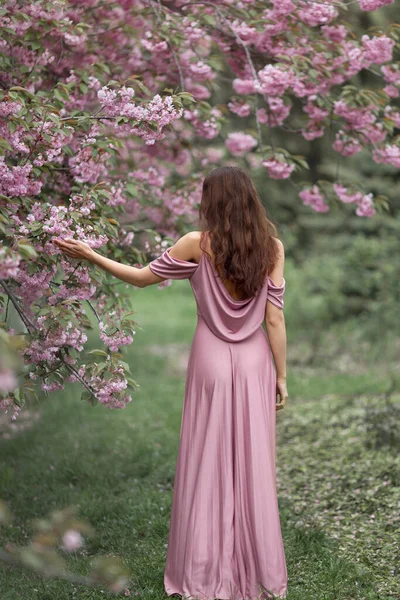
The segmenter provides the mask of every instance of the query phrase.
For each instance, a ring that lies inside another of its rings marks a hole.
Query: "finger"
[[[65,241],[57,240],[57,242],[56,242],[59,247],[63,249],[71,248],[72,247],[71,244],[66,243]]]

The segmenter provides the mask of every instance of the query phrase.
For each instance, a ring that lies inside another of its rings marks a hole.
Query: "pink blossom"
[[[328,212],[330,209],[329,205],[325,203],[325,199],[317,185],[313,185],[311,188],[302,190],[299,194],[299,196],[303,201],[304,205],[308,205],[312,208],[317,212]]]
[[[190,78],[185,79],[186,86],[186,90],[193,95],[196,100],[205,100],[210,98],[211,94],[210,90],[205,86],[195,82]]]
[[[334,102],[334,113],[344,118],[352,129],[363,129],[368,125],[376,121],[376,117],[373,112],[375,108],[374,106],[370,106],[361,108],[349,107],[343,99],[338,101]]]
[[[365,61],[369,64],[381,64],[392,60],[392,53],[396,41],[384,35],[372,37],[371,40],[368,35],[364,34],[361,38],[365,52]]]
[[[198,110],[190,111],[186,110],[184,114],[184,118],[188,121],[190,121],[195,129],[198,135],[207,139],[213,139],[218,135],[219,131],[218,124],[216,118],[212,117],[206,120],[202,120],[198,117],[199,113]]]
[[[274,7],[273,12],[275,17],[279,17],[286,16],[294,12],[296,6],[292,0],[270,0]]]
[[[393,111],[392,107],[388,105],[385,109],[385,117],[391,119],[395,124],[399,129],[400,127],[400,112],[398,111]]]
[[[15,421],[20,412],[21,408],[16,404],[14,402],[12,398],[10,397],[7,397],[0,399],[0,410],[4,410],[7,414],[10,408],[14,411],[11,417],[11,421]]]
[[[0,278],[5,280],[10,279],[16,278],[18,274],[20,269],[21,257],[19,254],[4,246],[0,248]]]
[[[62,542],[63,546],[66,550],[71,552],[76,550],[82,546],[83,539],[79,531],[73,530],[67,530],[62,537]]]
[[[229,134],[226,141],[226,145],[229,151],[233,154],[239,156],[243,155],[252,150],[258,143],[256,139],[253,136],[240,132]]]
[[[388,135],[388,131],[384,128],[383,124],[379,122],[380,123],[375,123],[368,126],[364,129],[363,134],[363,141],[369,140],[372,144],[376,144],[380,143],[384,141]]]
[[[301,7],[298,11],[298,15],[300,19],[310,26],[316,26],[330,22],[339,15],[338,10],[335,6],[329,5],[328,3],[322,4],[324,3],[309,1],[311,2],[305,2],[300,0],[299,5]]]
[[[324,119],[329,115],[329,111],[320,107],[316,105],[311,102],[311,98],[309,98],[307,104],[303,107],[304,112],[308,113],[308,114],[313,121],[320,121]]]
[[[205,152],[205,156],[202,160],[202,166],[203,166],[209,163],[217,163],[221,160],[223,156],[223,152],[221,149],[215,148],[207,148]]]
[[[256,28],[248,25],[243,21],[234,20],[230,24],[230,29],[232,29],[245,44],[248,44],[256,42],[259,36]]]
[[[322,136],[325,132],[325,128],[320,126],[316,123],[312,121],[310,121],[307,126],[307,129],[302,129],[301,132],[303,137],[307,140],[312,140]]]
[[[23,105],[19,102],[13,101],[0,101],[0,117],[7,117],[11,115],[16,115],[19,111]]]
[[[264,123],[272,127],[276,127],[282,125],[285,120],[288,116],[290,112],[291,108],[289,105],[285,105],[282,99],[277,97],[272,97],[268,96],[267,100],[268,106],[268,110],[263,107],[258,109],[257,110],[257,118],[260,123]]]
[[[293,82],[293,74],[291,70],[284,70],[268,63],[263,69],[258,72],[260,83],[259,89],[262,93],[273,96],[281,96]]]
[[[249,104],[247,103],[242,103],[235,101],[233,101],[228,103],[228,108],[234,113],[241,117],[246,117],[250,115],[251,113],[251,108]]]
[[[18,382],[14,372],[10,368],[0,367],[0,393],[5,393],[12,392],[18,386]]]
[[[391,145],[387,144],[383,149],[373,150],[373,158],[376,163],[383,163],[390,164],[400,169],[400,147],[396,145]]]
[[[105,163],[107,156],[105,155],[96,157],[96,160],[92,156],[90,147],[84,147],[74,156],[70,157],[69,162],[70,167],[76,181],[83,184],[85,182],[95,184],[98,180],[106,171]]]
[[[363,196],[361,192],[351,193],[348,190],[345,186],[335,183],[334,182],[333,188],[336,194],[341,201],[345,203],[352,203],[361,201]]]
[[[391,98],[395,98],[399,97],[400,93],[398,88],[393,85],[388,85],[384,87],[383,86],[383,91],[387,93]]]
[[[4,157],[0,157],[0,194],[8,197],[37,195],[40,191],[43,184],[43,181],[34,180],[32,174],[32,164],[29,162],[22,166],[12,166],[11,168],[6,165]]]
[[[370,193],[368,194],[363,196],[363,198],[359,201],[358,206],[356,210],[356,215],[361,216],[369,217],[373,216],[376,212],[375,208],[374,210],[372,199],[373,195],[374,194]]]
[[[191,63],[189,67],[190,72],[193,78],[197,81],[204,81],[211,80],[215,78],[215,74],[212,70],[210,66],[203,61],[199,61],[196,63]]]
[[[245,95],[254,93],[256,91],[257,83],[256,81],[248,79],[245,80],[237,78],[233,80],[232,86],[235,92],[239,94]]]
[[[381,71],[383,74],[385,81],[392,84],[400,84],[400,70],[398,69],[393,65],[384,65],[381,67]]]
[[[337,43],[343,42],[346,38],[348,34],[347,28],[343,25],[322,25],[321,29],[325,38]]]
[[[378,9],[386,5],[392,4],[395,0],[359,0],[359,3],[361,10],[366,11],[373,11]]]
[[[118,331],[112,335],[107,335],[105,331],[107,327],[103,322],[99,322],[99,328],[101,331],[100,335],[100,339],[104,342],[105,346],[109,347],[111,351],[117,352],[120,346],[129,345],[133,342],[133,337],[124,333],[123,331]]]
[[[268,173],[271,178],[276,179],[284,179],[289,177],[293,170],[295,166],[294,164],[289,165],[289,164],[280,161],[276,159],[263,160],[261,165],[268,169]]]
[[[336,135],[335,140],[332,145],[332,148],[344,156],[351,156],[361,151],[362,147],[361,143],[355,138],[349,137],[351,136],[346,136],[341,129]]]

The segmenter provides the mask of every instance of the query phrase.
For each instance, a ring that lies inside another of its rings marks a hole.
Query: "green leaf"
[[[82,392],[81,396],[81,400],[84,400],[88,402],[93,406],[97,405],[98,403],[98,399],[94,397],[92,393],[87,390],[86,390]]]
[[[88,352],[88,354],[90,354],[107,357],[108,355],[108,353],[101,349],[94,349]]]
[[[36,251],[32,245],[28,243],[22,241],[18,243],[18,249],[22,256],[32,259],[37,257],[38,256]]]
[[[21,86],[12,86],[9,91],[18,91],[22,92],[31,97],[34,97],[35,95],[27,89]]]

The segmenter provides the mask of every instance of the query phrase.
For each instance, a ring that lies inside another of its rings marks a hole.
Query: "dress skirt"
[[[178,594],[185,598],[198,598],[204,600],[255,600],[261,598],[286,597],[287,574],[278,507],[275,473],[276,421],[276,373],[267,337],[262,325],[244,340],[237,342],[225,341],[212,332],[199,314],[188,362],[179,444],[174,484],[164,583],[167,595]]]

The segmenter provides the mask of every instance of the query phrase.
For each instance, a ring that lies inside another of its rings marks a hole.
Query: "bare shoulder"
[[[284,258],[284,246],[282,242],[279,238],[272,237],[272,238],[277,246],[278,251],[281,259]]]
[[[170,255],[176,258],[189,261],[194,259],[197,263],[197,259],[199,251],[199,245],[201,232],[193,231],[189,232],[178,239],[172,247],[170,251]]]
[[[186,238],[194,242],[200,242],[201,234],[203,232],[199,231],[191,231],[186,234],[182,237],[188,237]]]

